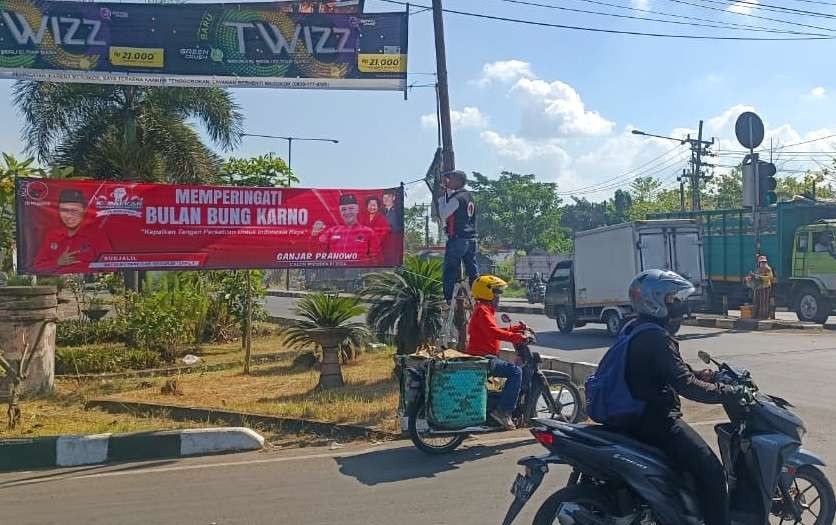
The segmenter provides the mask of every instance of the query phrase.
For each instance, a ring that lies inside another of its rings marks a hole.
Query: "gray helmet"
[[[685,313],[683,308],[679,307],[669,308],[678,300],[683,307],[686,299],[696,291],[693,284],[675,272],[656,269],[651,269],[638,274],[631,282],[629,288],[629,295],[633,309],[636,314],[648,316],[658,319],[666,319],[672,316],[681,316]]]

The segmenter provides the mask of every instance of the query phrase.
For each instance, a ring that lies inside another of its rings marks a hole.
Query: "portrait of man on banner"
[[[112,251],[111,244],[106,234],[102,231],[92,227],[92,220],[87,217],[88,200],[82,191],[75,189],[65,189],[60,192],[57,205],[57,213],[60,224],[55,224],[44,238],[35,257],[33,267],[40,273],[83,273],[87,271],[90,263],[96,261],[101,255]]]
[[[327,227],[320,221],[314,224],[311,235],[318,240],[324,250],[331,254],[344,254],[352,260],[371,265],[382,263],[382,240],[380,235],[368,226],[361,224],[360,219],[360,205],[355,195],[350,193],[341,195],[339,201],[339,213],[343,224]]]

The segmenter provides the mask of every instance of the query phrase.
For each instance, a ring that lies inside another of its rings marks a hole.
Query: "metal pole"
[[[437,73],[440,117],[442,140],[442,172],[455,170],[455,162],[452,138],[451,117],[446,60],[446,51],[444,33],[442,0],[432,0]]]
[[[251,351],[252,325],[252,294],[251,271],[252,270],[246,269],[246,326],[244,336],[245,339],[244,374],[249,375],[250,371]]]
[[[292,170],[292,145],[293,137],[287,137],[288,145],[288,167],[289,171]],[[290,291],[290,268],[286,268],[286,290]]]
[[[692,200],[693,210],[698,212],[701,208],[700,197],[701,160],[701,156],[703,144],[702,138],[703,134],[703,122],[701,119],[699,123],[696,155],[692,183],[692,192],[693,190]]]

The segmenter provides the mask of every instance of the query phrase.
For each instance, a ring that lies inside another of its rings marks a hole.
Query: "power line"
[[[662,38],[706,40],[749,41],[794,41],[827,40],[836,38],[828,36],[819,37],[813,36],[805,36],[781,38],[755,37],[718,36],[706,35],[692,35],[661,33],[655,33],[587,27],[543,22],[490,15],[479,13],[449,9],[444,8],[443,11],[452,14],[490,20],[501,21],[543,27],[599,33]],[[408,3],[398,0],[381,0],[379,1],[400,5],[405,5]],[[420,8],[426,6],[409,3]]]
[[[836,15],[831,14],[798,9],[744,0],[701,0],[708,3],[731,6],[738,5],[748,6],[754,9],[758,9],[782,13],[829,18],[836,18]]]
[[[705,5],[684,0],[668,0],[668,1],[689,6],[726,13],[730,13],[735,15],[748,17],[771,21],[775,22],[803,27],[831,32],[836,31],[836,29],[823,27],[800,23],[800,22],[761,16],[750,13],[742,13]]]
[[[781,33],[796,34],[805,34],[787,30],[782,30],[767,28],[760,26],[730,22],[720,21],[709,19],[678,14],[669,13],[661,11],[652,10],[614,4],[597,0],[575,0],[582,2],[625,10],[645,13],[676,18],[699,21],[703,22],[718,23],[726,25],[730,27],[736,27],[749,29],[770,30]]]
[[[703,23],[678,21],[627,15],[572,8],[523,0],[499,0],[503,2],[544,8],[558,10],[618,18],[682,25],[694,27],[705,27],[718,29],[731,30],[736,28],[716,24],[721,22]],[[794,32],[764,28],[745,28],[746,31],[776,33],[786,33],[825,37],[830,36],[819,33],[810,33]],[[672,16],[663,13],[662,16]]]
[[[675,168],[677,171],[688,162],[687,159],[673,159],[673,160],[651,170],[647,170],[641,173],[635,174],[631,179],[612,183],[592,190],[583,191],[575,190],[575,191],[559,193],[559,195],[585,195],[604,192],[624,187],[642,178],[653,177],[659,173],[666,172]]]
[[[578,191],[589,190],[597,191],[597,188],[611,184],[616,181],[629,179],[632,176],[637,172],[648,167],[682,147],[678,145],[670,149],[644,163],[621,174],[606,180],[596,183],[578,188],[577,188],[571,192],[558,192],[558,194],[569,195]]]

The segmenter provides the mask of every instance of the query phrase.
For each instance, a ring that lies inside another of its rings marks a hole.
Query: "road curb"
[[[100,464],[116,461],[144,460],[260,450],[264,444],[264,438],[253,430],[241,427],[224,427],[136,433],[130,434],[109,434],[12,439],[0,439],[0,471],[17,470],[31,468],[65,467]]]
[[[762,331],[785,330],[794,330],[812,332],[820,332],[826,330],[832,330],[832,328],[813,323],[807,323],[795,321],[771,320],[759,320],[709,316],[696,316],[684,320],[683,325],[725,329],[730,329],[740,331]]]
[[[111,413],[146,414],[165,417],[180,421],[217,421],[232,425],[249,426],[258,426],[275,429],[291,433],[311,433],[335,439],[392,439],[401,435],[359,425],[343,424],[320,421],[215,409],[143,402],[102,399],[91,399],[85,405],[85,409],[99,408]]]
[[[597,364],[582,362],[576,362],[563,360],[558,358],[544,355],[541,354],[542,363],[541,364],[541,369],[562,372],[570,376],[570,380],[579,388],[583,389],[587,378],[597,370]],[[506,360],[513,361],[516,356],[515,352],[511,350],[501,350],[501,357]]]

